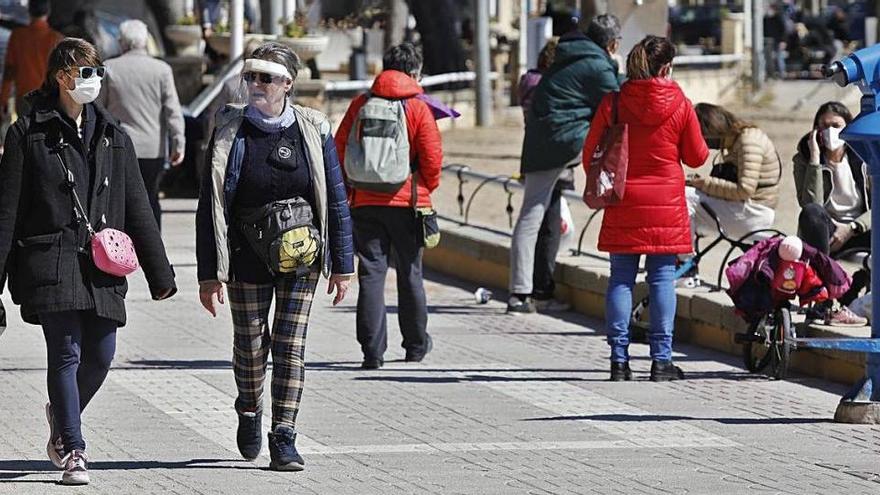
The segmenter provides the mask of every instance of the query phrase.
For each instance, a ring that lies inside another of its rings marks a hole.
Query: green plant
[[[198,20],[194,15],[190,13],[180,18],[177,23],[179,25],[191,26],[198,25]]]
[[[300,13],[296,13],[293,20],[287,21],[284,19],[279,20],[279,22],[283,28],[283,36],[290,38],[300,38],[305,36],[308,34],[307,21],[304,15]]]

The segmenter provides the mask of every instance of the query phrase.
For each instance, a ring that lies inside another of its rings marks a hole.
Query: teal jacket
[[[576,161],[581,151],[592,119],[604,95],[610,92],[619,90],[620,81],[617,64],[606,51],[579,31],[575,31],[562,37],[557,47],[554,63],[544,75],[535,92],[528,116],[521,158],[521,173],[525,173],[560,169]]]

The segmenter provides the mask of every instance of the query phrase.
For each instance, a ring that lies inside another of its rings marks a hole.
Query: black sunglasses
[[[259,82],[263,84],[278,83],[283,82],[284,77],[261,72],[246,72],[242,74],[242,78],[249,83],[259,80]]]
[[[106,70],[104,66],[91,67],[91,66],[78,67],[79,78],[88,79],[94,76],[101,78],[103,78]]]

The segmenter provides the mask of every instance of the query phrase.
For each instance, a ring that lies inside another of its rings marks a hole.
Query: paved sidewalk
[[[54,486],[59,476],[45,457],[45,358],[40,330],[18,323],[16,310],[10,311],[10,327],[0,340],[0,494],[97,493],[264,494],[287,493],[362,494],[380,493],[505,494],[667,493],[734,494],[749,493],[880,494],[880,428],[829,423],[842,388],[816,380],[770,381],[743,373],[735,359],[683,345],[677,358],[691,379],[662,385],[646,381],[649,364],[646,346],[635,346],[637,381],[611,384],[607,379],[607,350],[598,322],[575,315],[508,317],[501,302],[475,306],[469,288],[435,275],[428,286],[435,349],[422,364],[403,364],[395,318],[389,319],[392,346],[385,369],[371,372],[359,370],[360,354],[354,336],[354,295],[336,310],[323,295],[315,306],[308,346],[308,371],[299,426],[307,470],[301,473],[267,472],[267,455],[252,463],[240,460],[235,445],[234,384],[230,367],[231,325],[227,311],[214,321],[200,308],[196,297],[192,214],[167,214],[166,235],[182,292],[163,304],[150,301],[142,277],[133,277],[129,299],[130,325],[120,331],[119,354],[107,382],[84,416],[94,484],[77,489]]]

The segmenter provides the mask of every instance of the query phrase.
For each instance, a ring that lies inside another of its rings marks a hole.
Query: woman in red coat
[[[702,166],[709,154],[692,105],[671,77],[675,48],[665,37],[648,36],[630,52],[627,62],[628,81],[621,87],[617,118],[629,128],[629,160],[624,200],[605,209],[598,248],[611,254],[611,275],[606,297],[606,314],[608,341],[611,348],[611,381],[630,380],[632,376],[628,363],[629,327],[633,288],[641,255],[646,255],[647,277],[651,301],[649,338],[652,359],[651,378],[654,382],[684,378],[682,371],[672,363],[672,340],[676,303],[674,276],[677,255],[692,252],[689,218],[685,197],[685,179],[681,161],[692,167]],[[613,95],[604,98],[593,121],[583,149],[583,167],[589,168],[590,160],[602,136],[611,123]]]

